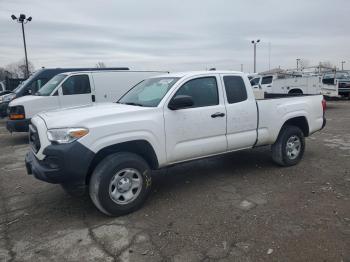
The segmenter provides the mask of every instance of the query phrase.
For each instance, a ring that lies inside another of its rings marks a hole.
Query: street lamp
[[[260,41],[260,39],[259,39],[255,41],[254,40],[250,42],[254,45],[254,73],[256,73],[256,46]]]
[[[15,15],[11,15],[11,18],[19,23],[21,23],[22,28],[22,32],[24,45],[25,56],[26,68],[26,76],[28,79],[29,75],[29,71],[27,55],[26,44],[24,29],[24,25],[32,20],[32,17],[28,17],[27,19],[25,14],[19,14],[21,15],[17,18]]]
[[[346,61],[341,61],[342,67],[342,72],[344,69],[344,63],[346,63]]]

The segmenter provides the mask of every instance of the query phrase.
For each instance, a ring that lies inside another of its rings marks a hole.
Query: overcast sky
[[[212,67],[239,70],[242,63],[246,72],[253,71],[253,46],[249,41],[260,38],[261,42],[257,48],[257,63],[258,71],[269,69],[269,43],[271,43],[271,67],[291,68],[296,66],[296,58],[305,59],[312,65],[322,61],[329,61],[339,66],[342,60],[348,61],[345,67],[350,68],[350,0],[344,0],[230,0],[149,0],[145,1],[135,0],[59,0],[0,0],[0,67],[24,58],[23,44],[20,25],[11,20],[10,15],[24,13],[33,17],[33,21],[25,25],[29,60],[38,68],[42,66],[49,67],[91,67],[101,60],[108,66],[128,66],[134,69],[158,69],[174,71],[206,69]]]

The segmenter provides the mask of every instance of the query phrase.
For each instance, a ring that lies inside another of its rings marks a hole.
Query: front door
[[[214,75],[191,79],[180,87],[172,98],[181,95],[191,96],[194,103],[192,107],[175,110],[170,110],[166,105],[164,110],[166,141],[167,158],[170,163],[179,162],[185,160],[207,156],[219,153],[226,152],[227,148],[226,133],[226,114],[222,90],[219,77]]]
[[[89,78],[89,76],[85,74],[80,75],[73,75],[66,79],[61,86],[60,94],[59,99],[61,108],[76,106],[81,105],[87,105],[92,103],[92,96]]]

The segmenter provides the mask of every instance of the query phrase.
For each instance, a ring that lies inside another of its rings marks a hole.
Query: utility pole
[[[250,42],[254,45],[254,73],[256,73],[256,46],[260,41],[260,39],[259,39],[255,41],[254,40]]]
[[[32,17],[28,17],[27,19],[25,14],[20,14],[19,18],[18,19],[15,15],[11,15],[11,18],[19,23],[21,23],[22,30],[22,34],[24,46],[25,57],[26,67],[26,78],[30,77],[29,76],[29,70],[27,54],[26,41],[25,36],[24,25],[32,20]]]
[[[296,59],[297,65],[297,71],[299,71],[299,64],[301,59],[299,58]]]
[[[243,72],[243,64],[241,64],[241,72]]]
[[[346,63],[346,61],[341,61],[342,68],[342,72],[344,69],[344,63]]]
[[[269,42],[268,45],[268,53],[269,57],[268,61],[269,65],[269,72],[271,69],[271,42]]]

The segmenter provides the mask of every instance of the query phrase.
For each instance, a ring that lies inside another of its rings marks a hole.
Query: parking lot
[[[152,192],[145,206],[137,212],[118,218],[110,218],[98,212],[87,197],[80,198],[69,197],[59,186],[41,182],[26,174],[23,160],[28,148],[26,134],[8,134],[4,119],[0,123],[0,192],[1,196],[0,213],[0,261],[7,261],[123,261],[350,261],[350,101],[335,101],[328,104],[326,129],[307,138],[304,160],[298,165],[288,168],[281,168],[274,165],[270,159],[269,148],[264,147],[184,164],[156,172]]]

